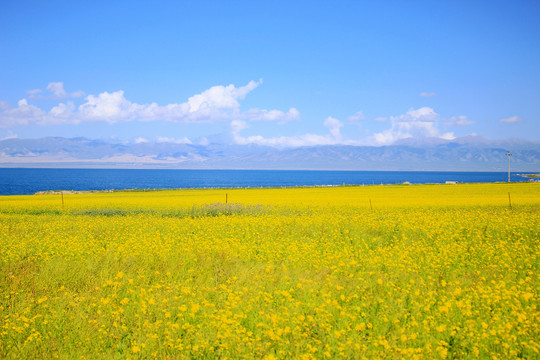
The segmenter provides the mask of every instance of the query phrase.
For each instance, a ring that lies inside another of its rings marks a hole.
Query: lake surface
[[[0,168],[0,195],[25,195],[48,190],[73,190],[77,191],[92,190],[151,189],[188,188],[267,187],[318,186],[331,185],[363,185],[398,184],[407,181],[413,184],[436,183],[444,183],[448,181],[454,181],[471,183],[478,182],[506,182],[509,175],[505,172],[435,172],[393,171],[326,171],[284,170],[176,170],[132,169],[52,169],[18,168]],[[516,182],[528,181],[528,179],[520,176],[516,173],[511,173],[511,181]]]

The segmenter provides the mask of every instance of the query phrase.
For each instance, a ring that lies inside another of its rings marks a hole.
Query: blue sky
[[[5,1],[0,4],[0,137],[38,138],[43,136],[84,137],[130,142],[165,141],[196,143],[218,142],[288,146],[329,144],[386,145],[404,138],[440,137],[448,139],[475,134],[491,139],[518,138],[539,141],[540,133],[540,1],[512,1],[141,1]]]

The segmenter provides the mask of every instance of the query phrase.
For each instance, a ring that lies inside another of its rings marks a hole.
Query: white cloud
[[[439,115],[431,108],[427,107],[421,107],[423,108],[409,110],[406,114],[390,117],[391,128],[375,134],[371,137],[371,142],[377,145],[388,145],[398,140],[413,137],[441,137],[440,132],[437,126],[438,124]],[[448,138],[454,135],[450,133],[442,135]]]
[[[75,106],[73,102],[69,102],[65,103],[61,103],[51,109],[48,114],[49,123],[53,124],[69,123],[77,120],[73,118],[73,113],[75,110]]]
[[[385,119],[391,123],[391,127],[383,131],[374,134],[368,138],[360,139],[347,139],[342,135],[341,128],[345,125],[336,118],[330,117],[325,119],[324,124],[329,130],[329,134],[306,134],[294,136],[265,137],[261,135],[242,137],[239,132],[248,126],[246,122],[242,121],[235,121],[231,122],[231,127],[234,140],[238,144],[254,144],[277,147],[294,147],[324,145],[389,145],[399,140],[407,138],[412,138],[435,137],[447,140],[452,140],[456,138],[453,132],[442,133],[439,129],[439,116],[432,108],[426,107],[416,109],[412,109],[404,114],[390,117]],[[467,121],[466,117],[452,117],[458,122],[462,122]]]
[[[448,126],[467,126],[475,123],[473,122],[475,121],[468,120],[466,116],[462,115],[460,116],[454,116],[448,119],[444,120],[444,124]]]
[[[499,120],[500,123],[515,123],[524,121],[524,119],[518,116],[511,116],[513,117],[504,118]]]
[[[142,137],[138,137],[133,141],[137,144],[147,143],[150,141],[147,139]]]
[[[334,138],[340,138],[341,136],[340,130],[343,125],[340,121],[332,117],[328,117],[324,122],[324,124],[329,130],[331,134]]]
[[[75,98],[79,98],[84,96],[85,94],[85,92],[81,90],[76,90],[78,91],[75,91],[69,94],[69,97]]]
[[[366,118],[363,112],[361,111],[359,111],[354,114],[348,117],[347,120],[348,122],[353,123],[359,123],[364,120]]]
[[[419,95],[422,97],[432,97],[436,96],[436,93],[434,92],[421,92]]]
[[[67,123],[75,124],[86,122],[102,122],[113,123],[129,121],[156,121],[160,120],[183,123],[211,123],[229,121],[233,119],[240,119],[248,121],[276,121],[280,123],[294,120],[299,118],[299,111],[292,107],[286,112],[279,110],[267,110],[254,108],[244,112],[241,111],[239,101],[261,84],[262,80],[249,82],[246,86],[237,87],[233,85],[223,86],[215,86],[191,97],[185,103],[174,103],[162,106],[156,103],[144,104],[139,104],[129,101],[122,90],[111,92],[103,92],[97,95],[88,95],[80,106],[76,107],[72,103],[58,104],[48,112],[28,104],[27,102],[14,109],[0,108],[0,126],[26,125],[36,123],[41,125]],[[83,92],[66,93],[61,82],[57,82],[48,84],[47,89],[53,94],[56,99],[79,96]],[[33,112],[29,114],[30,106]]]
[[[231,122],[231,126],[233,137],[235,142],[240,145],[255,144],[263,146],[269,146],[281,148],[292,147],[314,146],[321,145],[333,145],[351,143],[353,142],[343,140],[341,136],[340,129],[343,125],[340,121],[329,116],[324,122],[324,125],[328,128],[330,133],[325,135],[311,134],[310,133],[296,136],[283,136],[267,138],[259,135],[244,137],[239,134],[239,132],[248,126],[245,122],[236,120]]]
[[[439,131],[436,126],[435,122],[413,121],[409,122],[397,122],[397,128],[399,129],[398,134],[404,137],[419,137],[424,136],[431,137],[435,137],[439,135]]]
[[[300,115],[299,111],[295,108],[290,108],[286,113],[282,111],[278,110],[272,110],[258,109],[254,108],[256,109],[251,109],[245,112],[242,116],[247,119],[251,121],[276,121],[279,123],[285,123],[290,121],[299,119]]]
[[[241,120],[232,120],[230,124],[232,133],[235,134],[240,132],[240,131],[245,129],[249,127],[247,123],[245,121]]]
[[[31,123],[42,123],[46,114],[44,111],[35,106],[28,104],[27,99],[22,99],[17,102],[17,107],[13,108],[8,106],[3,105],[3,110],[0,114],[0,127],[9,127],[19,125],[27,125]]]
[[[405,121],[409,122],[409,121],[432,122],[437,120],[439,116],[432,108],[427,107],[423,107],[416,110],[412,109],[408,111],[405,115],[401,115],[394,119],[400,121]]]
[[[266,138],[259,135],[246,137],[242,137],[238,134],[234,134],[235,142],[240,145],[253,144],[277,147],[300,147],[305,146],[328,145],[334,145],[339,143],[339,141],[329,135],[306,134],[297,136],[286,136]]]
[[[456,138],[453,132],[450,132],[446,133],[440,136],[441,139],[450,140],[454,140]]]
[[[404,138],[411,137],[409,136],[405,136],[401,137],[401,136],[395,134],[395,132],[391,129],[380,132],[373,135],[373,139],[375,140],[375,144],[378,145],[388,145],[394,142],[399,139]]]
[[[47,85],[46,90],[52,95],[43,95],[43,89],[33,89],[26,91],[30,99],[50,99],[59,100],[67,98],[79,98],[85,95],[84,91],[78,90],[71,93],[67,93],[64,88],[63,82],[51,82]]]
[[[30,89],[32,90],[28,90],[27,93],[28,94],[30,98],[35,98],[38,94],[42,93],[42,90],[40,89]]]
[[[112,123],[123,121],[134,120],[137,116],[144,106],[132,103],[124,97],[124,91],[117,91],[112,93],[104,92],[96,96],[90,95],[86,97],[86,103],[82,104],[78,109],[78,114],[81,119],[93,121],[102,121]]]
[[[63,83],[61,82],[50,82],[46,88],[46,89],[53,93],[56,98],[61,99],[65,98],[67,95],[66,91],[63,88]]]
[[[160,143],[166,143],[185,144],[192,144],[192,141],[186,137],[180,139],[167,137],[158,137],[157,142]]]
[[[189,108],[189,112],[192,113],[208,110],[212,111],[215,109],[227,109],[238,108],[239,106],[238,100],[244,99],[246,95],[262,83],[262,79],[259,82],[251,81],[245,86],[237,88],[233,85],[223,86],[214,86],[200,94],[195,95],[189,98],[187,104]]]
[[[240,133],[255,121],[271,121],[279,124],[301,118],[299,111],[293,107],[287,111],[255,108],[244,111],[240,110],[240,102],[263,82],[260,79],[239,87],[234,85],[214,86],[198,94],[191,96],[185,102],[160,105],[156,103],[140,104],[132,102],[125,97],[124,91],[104,92],[97,95],[88,95],[76,105],[71,101],[56,104],[47,112],[31,104],[25,99],[20,100],[15,108],[4,102],[0,102],[0,127],[8,128],[14,126],[28,125],[75,124],[90,122],[101,122],[112,123],[134,121],[167,121],[181,123],[206,123],[229,122],[234,141],[239,144],[256,144],[280,147],[290,147],[324,145],[387,145],[401,139],[413,137],[437,137],[447,139],[456,138],[452,132],[442,134],[439,128],[440,123],[452,126],[464,126],[474,123],[465,116],[455,116],[442,121],[438,114],[430,107],[411,109],[402,115],[376,118],[376,122],[389,123],[388,128],[363,139],[351,139],[341,133],[344,123],[333,117],[329,117],[324,120],[324,126],[329,129],[327,134],[307,134],[292,136],[265,137],[261,135],[243,137]],[[65,98],[72,97],[74,93],[67,94],[61,82],[48,84],[47,89],[57,98]],[[187,138],[158,137],[157,142],[168,142],[189,144],[193,143],[206,144],[209,139],[201,138],[193,142]],[[365,116],[361,110],[347,118],[348,123],[357,123],[365,120]],[[508,123],[522,121],[518,116],[500,120]],[[134,140],[139,144],[150,140],[141,137]],[[31,93],[39,95],[39,90]]]

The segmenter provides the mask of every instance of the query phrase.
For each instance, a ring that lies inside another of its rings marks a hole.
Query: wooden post
[[[512,211],[512,209],[511,198],[510,193],[511,192],[508,192],[509,206]]]
[[[373,211],[372,203],[371,199],[369,199],[371,211]]]
[[[226,193],[226,205],[228,202],[228,193]]]

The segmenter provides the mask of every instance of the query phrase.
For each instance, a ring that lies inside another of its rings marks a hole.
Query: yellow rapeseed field
[[[308,359],[361,358],[476,359],[540,358],[539,258],[540,220],[540,184],[516,184],[484,184],[332,187],[273,189],[239,189],[144,191],[63,195],[45,195],[0,197],[0,359],[156,359]]]

